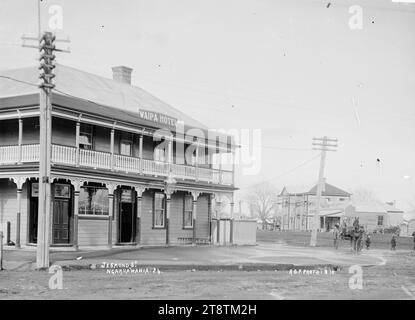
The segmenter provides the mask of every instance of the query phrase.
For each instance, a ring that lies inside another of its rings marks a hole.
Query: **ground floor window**
[[[160,192],[156,192],[154,193],[153,212],[153,228],[164,228],[165,226],[165,212],[164,207],[165,209],[165,194]]]
[[[192,208],[193,204],[193,197],[190,195],[185,195],[184,200],[184,206],[183,227],[186,228],[193,228],[193,212]]]
[[[81,188],[79,198],[79,215],[109,215],[109,207],[108,190],[101,187],[86,186]]]
[[[378,216],[378,221],[377,225],[379,226],[383,226],[383,218],[385,217],[381,216]]]

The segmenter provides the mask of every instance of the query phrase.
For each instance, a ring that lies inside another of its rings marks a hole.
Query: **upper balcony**
[[[197,181],[216,184],[229,185],[233,185],[233,172],[224,170],[177,164],[135,157],[90,150],[80,149],[74,147],[52,144],[52,165],[64,165],[68,166],[107,170],[128,174],[134,174],[158,177],[167,177],[171,171],[171,177],[179,179]],[[22,145],[0,146],[0,165],[14,165],[39,162],[39,144],[30,144],[28,145]]]
[[[149,137],[145,138],[129,135],[131,140],[126,139],[126,135],[122,132],[100,127],[92,128],[90,132],[81,127],[79,123],[67,120],[54,118],[52,130],[51,165],[90,169],[100,171],[106,171],[123,175],[133,175],[151,177],[164,177],[171,176],[178,180],[206,183],[227,186],[233,186],[234,176],[233,170],[225,170],[221,168],[213,168],[213,164],[198,164],[196,159],[193,165],[183,164],[184,160],[176,157],[162,155],[163,161],[154,156],[153,147],[160,142],[155,142]],[[16,121],[10,120],[1,122],[0,135],[0,168],[4,166],[30,164],[39,162],[39,132],[38,119],[33,118]],[[175,150],[178,144],[172,143],[171,150]]]

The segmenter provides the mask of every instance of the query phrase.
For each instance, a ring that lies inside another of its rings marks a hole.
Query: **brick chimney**
[[[133,69],[129,68],[125,66],[114,66],[116,67],[112,67],[113,75],[113,80],[131,85],[131,76]]]

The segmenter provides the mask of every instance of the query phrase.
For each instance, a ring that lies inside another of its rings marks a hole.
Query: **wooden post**
[[[192,221],[193,233],[192,242],[194,246],[196,244],[197,228],[196,222],[197,216],[197,200],[199,196],[200,193],[198,192],[192,192],[192,199],[193,197],[192,206]]]
[[[337,145],[337,139],[330,139],[325,136],[322,138],[313,138],[313,146],[313,150],[317,150],[321,151],[320,167],[319,172],[319,179],[318,181],[317,192],[316,209],[314,215],[314,219],[313,228],[310,241],[310,246],[316,246],[317,242],[317,235],[318,229],[320,222],[320,210],[321,194],[323,189],[324,183],[324,172],[326,153],[328,151],[336,151]]]
[[[294,209],[293,216],[293,229],[294,231],[297,230],[298,226],[297,211],[297,194],[294,194],[294,204],[293,211]]]
[[[308,194],[306,197],[306,225],[305,227],[307,232],[308,230],[308,224],[309,216],[308,218],[309,214],[309,209]]]
[[[168,172],[169,176],[171,174],[172,166],[172,161],[173,157],[172,150],[172,140],[169,140],[168,143],[168,151],[167,158],[168,168]]]
[[[142,205],[142,195],[145,190],[146,189],[140,186],[136,186],[138,187],[135,187],[136,193],[137,217],[137,221],[136,234],[135,242],[138,244],[142,243],[141,242],[141,225]]]
[[[326,150],[323,148],[321,152],[320,166],[319,171],[319,177],[317,189],[316,208],[314,214],[314,221],[313,226],[310,243],[310,246],[316,246],[317,244],[317,234],[320,224],[320,209],[321,195],[323,186],[324,178],[324,171],[326,155]]]
[[[22,147],[23,129],[23,120],[20,118],[19,117],[18,124],[18,164],[21,164],[23,159],[22,158]]]
[[[234,218],[231,218],[230,221],[230,243],[232,246],[233,242],[233,238],[234,222]]]
[[[37,248],[36,261],[37,268],[49,268],[49,250],[51,206],[51,195],[50,172],[50,167],[51,131],[51,104],[49,94],[42,89],[40,91],[40,142],[39,151],[40,149],[39,159],[39,187],[38,222]]]
[[[217,244],[220,245],[220,219],[217,218]]]
[[[44,82],[40,85],[39,106],[40,111],[39,120],[40,127],[39,138],[39,194],[38,217],[38,231],[36,261],[37,268],[49,268],[49,241],[52,231],[50,227],[51,221],[51,185],[50,181],[51,177],[51,160],[52,138],[52,120],[51,91],[54,87],[50,77],[48,81],[44,76]],[[22,45],[26,47],[34,47],[42,50],[41,58],[46,62],[41,68],[44,70],[46,76],[53,75],[49,64],[53,64],[54,56],[53,54],[56,49],[54,45],[55,41],[53,34],[50,32],[45,32],[42,37],[39,29],[39,36],[36,38],[23,37],[23,39],[40,41],[39,46],[34,46]],[[58,51],[69,52],[66,50],[60,50]]]
[[[114,196],[113,194],[109,194],[108,196],[109,200],[109,207],[108,226],[108,248],[112,248],[112,230],[113,212],[113,202]]]
[[[15,183],[17,188],[16,207],[17,211],[16,212],[16,236],[15,247],[20,249],[21,245],[21,197],[23,185],[25,182],[27,178],[26,177],[22,177],[16,176],[18,177],[11,177],[10,179]]]
[[[16,248],[20,248],[21,246],[20,240],[20,236],[21,230],[20,232],[21,222],[21,197],[22,191],[21,187],[20,190],[18,187],[17,192],[17,208],[16,235]]]
[[[224,237],[223,235],[223,241],[224,239],[223,243],[225,247],[227,243],[227,235],[226,237],[227,233],[227,220],[224,219],[223,222],[224,222],[223,225],[224,230],[223,233]]]
[[[114,171],[114,140],[115,130],[113,129],[111,129],[110,138],[110,145],[111,161],[111,171]]]
[[[143,137],[142,133],[139,137],[139,151],[140,167],[140,171],[139,169],[141,176],[144,172],[143,163]]]
[[[198,170],[199,162],[199,142],[200,141],[196,140],[196,144],[197,144],[195,152],[195,159],[196,157],[195,164],[195,181],[198,181],[199,171],[198,173],[199,169]]]
[[[304,211],[305,205],[304,207],[305,197],[304,195],[301,195],[301,200],[300,204],[301,202],[300,215],[300,221],[299,230],[302,231],[303,227],[303,221]]]
[[[231,218],[234,218],[234,196],[233,193],[231,197],[230,208],[230,214]]]
[[[169,174],[169,177],[165,180],[164,184],[165,204],[165,215],[166,219],[165,223],[166,233],[166,245],[169,246],[170,244],[170,207],[171,195],[173,194],[174,190],[173,186],[176,182]]]
[[[235,150],[233,150],[231,154],[232,154],[232,186],[236,185],[235,184],[235,167],[236,163],[235,156]]]
[[[108,248],[112,248],[112,242],[113,244],[112,237],[112,228],[114,208],[114,191],[116,187],[115,185],[111,184],[107,184],[108,193],[109,205],[108,224]]]
[[[76,250],[78,250],[78,223],[79,205],[79,201],[80,189],[84,182],[80,181],[74,181],[74,217],[73,236],[73,245]]]
[[[79,120],[76,124],[76,156],[75,154],[76,160],[76,167],[79,167],[80,163],[80,146],[79,148],[80,142],[80,124]]]
[[[210,193],[208,196],[208,213],[209,231],[209,243],[212,243],[212,196]]]
[[[219,154],[218,152],[219,157],[217,157],[217,158],[219,162],[219,184],[222,184],[223,183],[223,179],[222,164],[222,155],[219,149]]]
[[[171,205],[170,204],[171,198],[171,194],[170,192],[166,192],[165,196],[166,198],[165,204],[166,216],[166,224],[165,222],[166,228],[166,245],[169,246],[170,244],[170,227],[169,223],[170,219],[170,209]]]
[[[231,216],[230,221],[230,244],[233,244],[233,229],[234,211],[234,196],[232,192],[232,194],[230,206],[230,212]]]
[[[76,250],[78,249],[78,222],[79,204],[79,197],[80,191],[74,191],[74,220],[73,239],[73,245]]]
[[[4,231],[0,230],[0,271],[4,270],[3,269],[3,232]]]

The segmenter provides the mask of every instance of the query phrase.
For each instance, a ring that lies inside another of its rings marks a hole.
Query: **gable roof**
[[[334,196],[347,197],[351,196],[351,194],[339,188],[327,183],[326,182],[322,192],[322,196]],[[311,195],[316,195],[317,193],[317,185],[316,185],[310,189],[306,194]]]
[[[139,87],[112,80],[67,66],[56,64],[54,81],[55,85],[55,92],[60,92],[72,97],[86,100],[101,106],[112,108],[112,113],[115,119],[119,113],[124,111],[138,115],[134,121],[139,122],[138,111],[140,109],[150,110],[170,116],[184,122],[184,126],[208,130],[205,125],[166,103]],[[8,70],[0,72],[1,76],[9,77],[18,80],[19,82],[4,78],[0,78],[0,98],[20,96],[35,94],[39,94],[39,89],[37,88],[39,71],[36,65],[12,70]]]
[[[307,193],[303,190],[306,190],[307,186],[303,185],[302,186],[296,185],[284,186],[282,190],[279,195],[280,196],[288,195],[292,196],[297,195],[299,196],[304,195]]]

